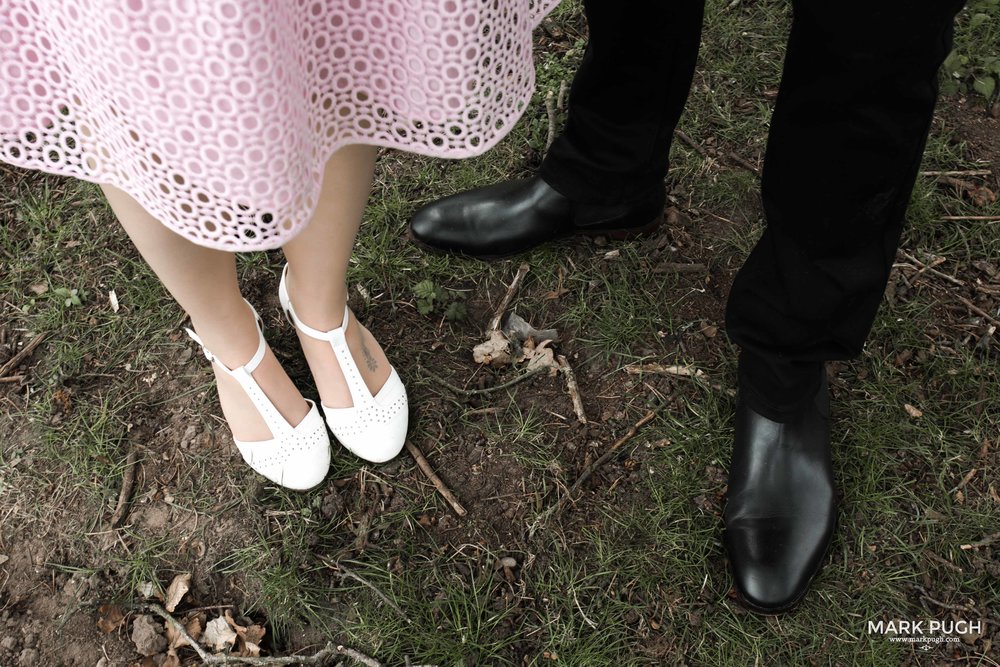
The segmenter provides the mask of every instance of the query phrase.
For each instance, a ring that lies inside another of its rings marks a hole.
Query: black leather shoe
[[[736,589],[745,607],[760,613],[771,614],[789,610],[802,598],[820,567],[832,538],[836,521],[836,504],[830,452],[829,391],[824,371],[820,388],[813,402],[792,418],[782,423],[773,421],[755,412],[740,399],[737,407],[734,444],[724,518],[725,528],[724,542],[732,569]]]
[[[453,195],[434,202],[420,209],[410,221],[410,237],[420,245],[438,251],[459,253],[483,259],[494,259],[521,253],[548,241],[575,234],[604,235],[621,239],[653,231],[662,221],[665,197],[662,191],[637,204],[609,206],[605,205],[578,204],[562,195],[537,176],[528,179],[505,182]]]

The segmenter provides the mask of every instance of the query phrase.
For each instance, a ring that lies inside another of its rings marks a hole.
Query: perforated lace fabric
[[[374,144],[440,157],[468,157],[483,152],[500,140],[519,118],[535,86],[530,33],[556,0],[0,0],[0,160],[15,165],[117,186],[132,195],[157,219],[196,243],[229,251],[278,248],[309,221],[317,200],[326,160],[341,146],[354,143]]]

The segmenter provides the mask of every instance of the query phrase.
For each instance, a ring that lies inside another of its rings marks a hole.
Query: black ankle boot
[[[813,402],[788,419],[777,423],[757,413],[741,398],[737,406],[734,444],[724,517],[725,529],[724,541],[733,573],[735,587],[745,607],[760,613],[771,614],[788,610],[802,598],[820,567],[833,535],[836,518],[836,503],[830,452],[829,389],[824,371],[820,387]]]

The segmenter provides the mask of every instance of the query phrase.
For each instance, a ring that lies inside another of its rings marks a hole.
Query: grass
[[[48,335],[25,392],[0,388],[11,427],[0,451],[0,515],[4,516],[3,541],[19,535],[51,547],[51,572],[103,571],[109,597],[133,600],[140,582],[167,583],[179,570],[196,572],[195,604],[236,603],[240,612],[267,624],[272,651],[305,650],[327,638],[348,643],[390,664],[490,665],[821,664],[884,665],[923,661],[919,649],[865,633],[865,620],[948,616],[920,596],[986,608],[1000,593],[994,556],[958,547],[996,531],[1000,508],[992,498],[986,440],[995,444],[1000,400],[995,341],[983,348],[968,314],[949,310],[949,285],[927,280],[905,285],[881,308],[862,358],[835,368],[835,459],[842,520],[826,565],[799,610],[775,620],[747,614],[732,598],[719,529],[732,429],[734,349],[701,333],[702,323],[720,324],[726,287],[686,276],[652,273],[650,240],[598,245],[588,241],[561,241],[510,262],[483,263],[421,252],[403,239],[406,221],[417,207],[440,196],[531,172],[541,157],[548,128],[542,95],[571,79],[583,51],[580,3],[567,2],[550,19],[570,40],[539,56],[539,92],[518,128],[495,151],[474,160],[449,162],[392,153],[383,154],[348,281],[368,294],[359,311],[377,333],[393,339],[388,351],[410,385],[415,408],[411,434],[441,473],[470,507],[468,518],[456,519],[406,458],[379,468],[339,455],[327,486],[310,494],[291,494],[263,485],[231,454],[203,360],[177,331],[182,315],[128,244],[94,186],[0,168],[7,189],[0,199],[3,322],[11,336]],[[759,163],[790,15],[786,3],[730,3],[710,1],[700,65],[681,130]],[[576,428],[558,381],[535,380],[476,402],[457,400],[418,375],[424,364],[456,384],[492,374],[472,369],[469,353],[521,260],[533,268],[512,307],[538,327],[556,327],[577,373],[593,425]],[[668,230],[671,261],[702,261],[729,278],[764,227],[755,177],[676,144],[668,182],[672,201],[687,219]],[[969,223],[941,224],[941,215],[998,215],[998,204],[979,208],[923,177],[915,188],[902,247],[948,258],[938,269],[966,280],[976,261],[1000,257],[1000,226]],[[586,488],[585,498],[529,539],[526,528],[605,447],[661,400],[666,406]],[[416,314],[415,285],[425,280],[466,297],[469,315],[458,323]],[[998,55],[992,25],[973,24],[972,15],[996,6],[979,1],[960,16],[956,50],[985,62]],[[129,448],[137,448],[144,466],[129,523],[105,543]],[[979,168],[952,129],[935,129],[924,157],[926,169]],[[240,277],[267,304],[282,260],[276,253],[254,253],[240,258]],[[620,368],[637,360],[689,363],[709,372],[704,382],[627,375]],[[310,385],[292,336],[269,307],[264,314],[277,352],[305,388]],[[983,641],[933,654],[988,665]],[[408,622],[368,586],[327,566],[340,560],[398,607]],[[67,307],[56,289],[77,289],[82,303]],[[509,578],[498,563],[504,556],[517,559]],[[109,291],[117,293],[121,311],[110,308]],[[909,417],[905,403],[923,412]]]

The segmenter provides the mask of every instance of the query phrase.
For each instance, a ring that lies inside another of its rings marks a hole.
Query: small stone
[[[16,641],[15,636],[9,635],[0,640],[0,649],[7,651],[13,651],[16,645]]]
[[[38,664],[39,654],[37,650],[32,648],[27,648],[21,652],[18,658],[18,665],[25,667],[33,667]]]
[[[34,648],[37,646],[37,642],[38,636],[34,633],[29,633],[25,635],[24,642],[24,646],[30,648]]]
[[[161,634],[162,626],[154,621],[149,614],[139,616],[134,620],[131,639],[139,653],[144,656],[152,656],[162,652],[167,648],[168,643],[165,637]]]

